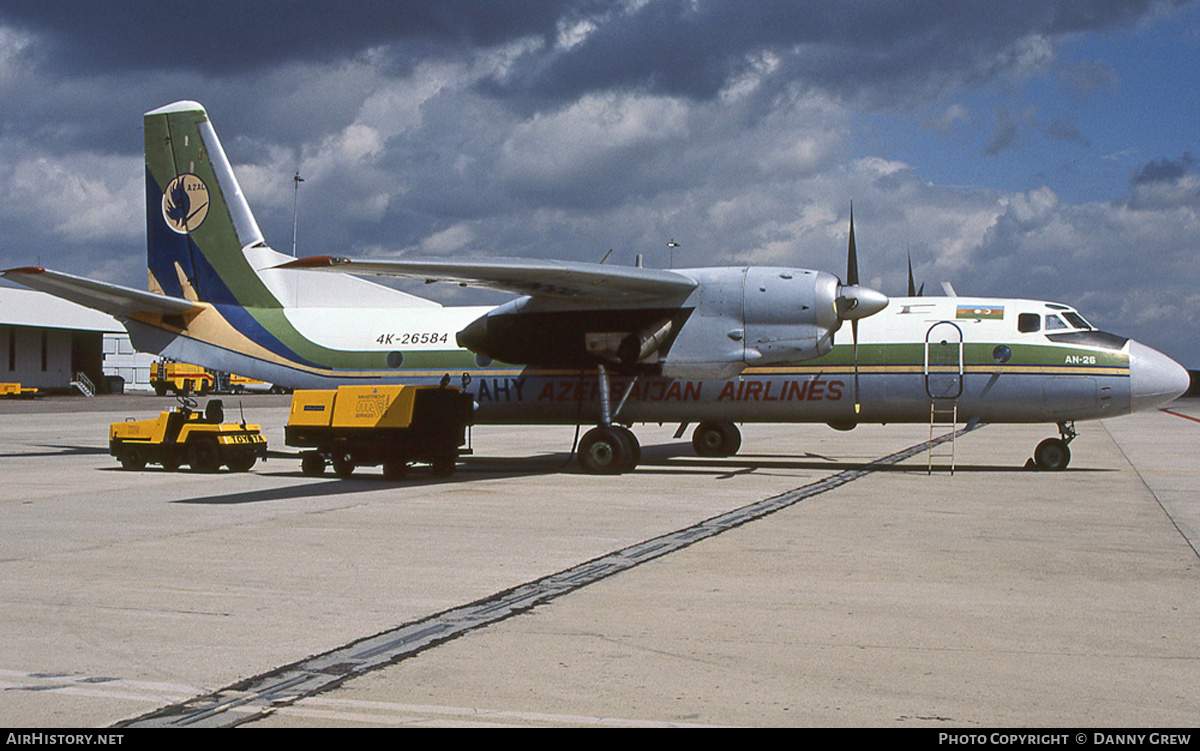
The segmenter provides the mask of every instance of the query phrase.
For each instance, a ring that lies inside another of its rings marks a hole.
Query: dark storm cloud
[[[467,61],[519,40],[525,43],[510,63],[479,79],[475,89],[524,116],[560,109],[589,94],[636,91],[697,101],[710,100],[744,75],[756,79],[759,105],[741,110],[747,120],[767,115],[780,97],[811,89],[868,106],[915,106],[959,86],[1005,77],[1017,78],[1053,64],[1051,37],[1132,24],[1150,12],[1152,0],[1006,3],[960,1],[798,3],[788,0],[603,2],[599,0],[524,0],[517,2],[438,0],[317,2],[313,0],[187,3],[141,0],[122,3],[81,2],[64,5],[36,0],[10,0],[0,5],[0,24],[28,40],[16,55],[28,76],[3,93],[6,103],[0,126],[42,147],[137,152],[137,113],[182,98],[198,99],[222,115],[227,129],[262,143],[285,121],[284,142],[307,142],[342,128],[381,79],[407,77],[417,65],[439,60]],[[372,70],[375,80],[313,76],[313,69],[340,66]],[[302,119],[288,118],[308,102],[321,102]],[[998,130],[993,149],[1003,149],[1005,132]]]
[[[566,3],[559,0],[529,0],[481,3],[474,0],[431,0],[427,2],[396,2],[293,0],[248,1],[227,0],[193,3],[135,0],[119,3],[79,2],[68,5],[34,0],[12,0],[0,5],[0,21],[42,38],[41,62],[59,70],[96,72],[148,70],[191,71],[222,75],[236,74],[250,67],[268,67],[298,61],[326,61],[349,57],[377,45],[414,44],[430,54],[439,46],[451,49],[493,45],[527,35],[551,36],[566,5],[588,7],[594,3]]]
[[[777,80],[823,89],[839,96],[862,98],[877,104],[909,103],[936,87],[988,79],[1036,63],[1036,39],[1109,28],[1134,22],[1154,3],[1148,1],[1116,3],[1085,0],[1062,3],[1009,3],[933,0],[926,2],[852,2],[799,4],[785,0],[760,0],[734,3],[659,0],[625,12],[615,10],[595,20],[595,29],[575,45],[527,53],[513,70],[491,85],[494,93],[548,100],[568,100],[597,91],[634,89],[695,99],[712,98],[735,76],[752,69],[768,55],[776,60]]]
[[[1022,40],[1106,29],[1135,22],[1154,4],[1151,0],[1011,3],[928,0],[924,2],[879,2],[797,3],[790,0],[603,2],[596,0],[523,0],[517,3],[440,0],[397,2],[281,0],[258,2],[223,0],[198,4],[140,0],[122,3],[80,2],[68,6],[36,0],[9,0],[0,7],[0,22],[39,38],[33,54],[40,65],[57,71],[98,75],[115,72],[166,71],[231,76],[301,61],[308,63],[350,59],[368,49],[387,48],[392,64],[402,69],[418,60],[530,38],[542,41],[489,89],[496,95],[520,98],[530,103],[568,101],[590,92],[633,89],[706,100],[765,55],[777,57],[777,81],[795,81],[843,95],[895,103],[921,94],[927,87],[989,78],[1028,63]],[[589,23],[594,29],[574,45],[554,44],[562,29]]]

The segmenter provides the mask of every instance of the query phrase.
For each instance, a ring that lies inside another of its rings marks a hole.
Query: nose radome
[[[1186,392],[1190,383],[1189,374],[1182,366],[1167,356],[1149,347],[1132,340],[1129,347],[1131,411],[1135,411],[1154,408],[1171,401]]]

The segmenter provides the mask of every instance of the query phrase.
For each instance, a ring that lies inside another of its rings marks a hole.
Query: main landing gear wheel
[[[640,457],[640,446],[632,431],[620,426],[601,426],[588,431],[580,442],[577,452],[577,458],[583,470],[590,474],[615,474],[632,470],[636,465]]]
[[[701,422],[693,433],[692,441],[694,449],[698,455],[706,457],[725,457],[735,455],[740,448],[741,438],[740,432],[736,426],[731,423],[717,422]]]
[[[1039,443],[1034,452],[1034,462],[1039,469],[1048,470],[1062,470],[1066,468],[1070,461],[1071,454],[1066,441],[1059,438],[1048,438]]]

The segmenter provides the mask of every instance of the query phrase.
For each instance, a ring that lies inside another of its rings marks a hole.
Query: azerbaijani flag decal
[[[1004,306],[982,306],[960,305],[957,308],[956,319],[973,319],[1002,320],[1004,317]]]

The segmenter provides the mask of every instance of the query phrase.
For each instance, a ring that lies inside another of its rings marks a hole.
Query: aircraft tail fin
[[[146,186],[147,258],[149,291],[186,300],[259,309],[306,307],[441,307],[432,301],[345,274],[305,279],[307,272],[279,269],[281,265],[294,259],[269,248],[203,106],[195,101],[181,101],[151,111],[144,115]]]
[[[147,256],[150,291],[196,301],[252,307],[280,307],[278,299],[251,268],[245,250],[254,247],[266,248],[263,237],[204,108],[194,101],[180,101],[151,111],[144,115],[146,184]]]

